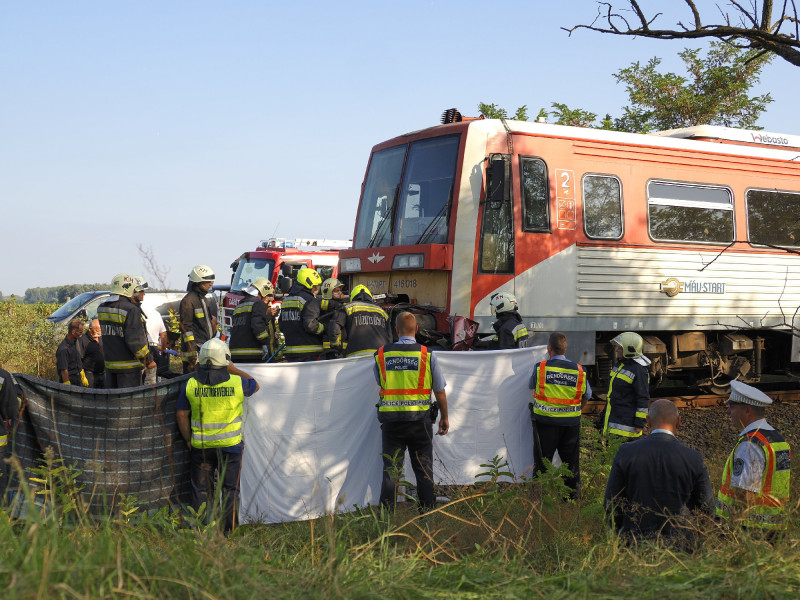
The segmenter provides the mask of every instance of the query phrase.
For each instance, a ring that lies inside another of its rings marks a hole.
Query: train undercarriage
[[[791,332],[785,331],[748,329],[732,331],[642,332],[645,354],[651,361],[650,367],[651,389],[667,383],[673,386],[688,387],[723,396],[730,391],[730,380],[738,380],[749,384],[761,382],[765,375],[792,377],[790,357],[792,344]],[[607,385],[613,362],[613,348],[610,341],[615,334],[599,334],[595,349],[596,362],[592,369],[592,383],[602,389]]]

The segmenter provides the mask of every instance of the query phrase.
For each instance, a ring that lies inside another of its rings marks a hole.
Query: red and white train
[[[409,302],[430,319],[421,321],[432,338],[447,332],[447,314],[476,320],[482,332],[491,331],[490,296],[499,290],[515,293],[526,325],[542,341],[550,331],[566,332],[572,358],[589,367],[595,385],[603,382],[611,366],[608,341],[620,331],[633,330],[644,335],[654,381],[667,377],[721,391],[732,378],[752,382],[769,372],[786,373],[800,358],[800,345],[793,334],[800,294],[800,136],[706,126],[643,135],[509,120],[462,120],[456,111],[447,111],[456,121],[396,137],[373,147],[361,193],[352,249],[340,252],[340,273],[395,302]]]

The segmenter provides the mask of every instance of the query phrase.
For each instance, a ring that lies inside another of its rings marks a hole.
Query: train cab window
[[[621,239],[623,232],[621,185],[619,179],[613,176],[599,175],[586,175],[583,179],[583,207],[584,229],[587,236],[591,238],[612,239]]]
[[[399,192],[400,183],[407,145],[402,145],[375,152],[371,159],[359,211],[353,248],[379,247],[391,245],[394,205]]]
[[[520,170],[521,176],[523,219],[523,230],[533,232],[550,232],[549,205],[549,187],[547,179],[547,169],[543,160],[529,157],[520,157]]]
[[[728,243],[734,240],[734,215],[732,194],[728,188],[696,184],[658,181],[650,181],[647,188],[648,196],[649,229],[652,239],[662,241],[676,241],[710,243]]]
[[[411,144],[407,156],[403,181],[399,194],[393,245],[443,244],[448,242],[448,222],[453,192],[458,150],[460,141],[459,136],[445,136],[415,142]]]
[[[769,190],[748,190],[746,196],[748,223],[748,236],[751,243],[777,246],[800,247],[800,193]]]
[[[480,247],[479,271],[483,273],[514,273],[514,263],[513,210],[512,206],[510,156],[495,154],[490,156],[487,169],[486,197],[482,203],[483,208]]]

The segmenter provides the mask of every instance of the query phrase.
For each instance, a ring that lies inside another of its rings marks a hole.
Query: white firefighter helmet
[[[259,277],[251,283],[248,289],[252,288],[263,297],[274,296],[274,287],[268,279],[264,277]]]
[[[634,332],[624,332],[612,339],[612,343],[622,348],[623,357],[636,359],[642,357],[643,353],[643,338],[638,334]]]
[[[511,292],[501,292],[493,295],[490,300],[491,313],[494,317],[498,314],[515,310],[518,307],[516,298]]]
[[[198,366],[207,366],[220,367],[227,367],[231,357],[229,348],[225,342],[217,338],[212,338],[204,343],[199,350],[198,361]]]
[[[148,290],[149,286],[147,282],[143,277],[139,276],[133,276],[135,283],[134,293],[137,293]]]
[[[321,293],[323,298],[329,300],[333,298],[333,293],[335,289],[343,287],[344,283],[335,278],[330,278],[325,280],[322,284]]]
[[[188,277],[191,283],[204,283],[209,282],[213,283],[215,279],[215,275],[212,269],[205,265],[198,265],[193,268]]]
[[[126,273],[119,273],[112,278],[111,285],[111,293],[130,298],[133,296],[135,290],[136,284],[134,277]]]

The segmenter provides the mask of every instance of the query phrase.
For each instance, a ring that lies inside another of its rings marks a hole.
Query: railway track
[[[665,398],[674,402],[679,408],[694,409],[704,409],[723,406],[728,396],[722,396],[710,394],[690,394],[662,395],[657,392],[651,398]],[[758,386],[776,402],[800,402],[800,389],[781,389],[770,390],[768,386]],[[602,413],[605,407],[605,395],[600,395],[601,400],[591,400],[583,407],[583,415],[596,415]]]

